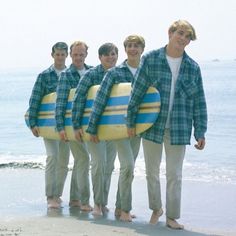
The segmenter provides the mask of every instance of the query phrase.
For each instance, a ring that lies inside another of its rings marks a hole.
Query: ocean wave
[[[184,162],[183,171],[183,180],[199,181],[206,182],[225,183],[236,184],[236,169],[232,166],[214,166],[204,163]],[[18,169],[16,168],[33,169],[40,169],[44,170],[46,164],[45,160],[45,156],[40,156],[33,158],[29,156],[22,156],[22,160],[19,159],[19,157],[13,159],[11,155],[7,156],[5,154],[4,159],[0,157],[0,168],[11,168]],[[134,176],[138,176],[140,178],[145,178],[146,176],[145,171],[145,167],[144,158],[137,158],[135,165]],[[165,178],[166,174],[165,161],[162,161],[160,168],[160,178]],[[119,173],[120,166],[118,158],[116,158],[115,163],[115,167],[114,172]],[[71,157],[69,162],[68,169],[71,171],[73,167],[73,157]]]
[[[35,162],[11,162],[7,163],[2,163],[0,164],[0,168],[12,168],[16,169],[16,168],[33,169],[45,169],[45,167],[43,163]]]
[[[232,166],[223,166],[225,167],[213,166],[205,163],[199,164],[201,163],[184,162],[183,169],[183,177],[182,175],[183,180],[199,181],[204,182],[225,183],[236,184],[236,169]],[[145,167],[144,160],[142,159],[137,159],[135,166],[135,173],[134,171],[135,176],[144,177],[145,177]],[[165,161],[162,161],[160,168],[160,178],[165,178],[166,176],[166,171],[165,167],[166,165]],[[117,172],[120,169],[116,169]]]

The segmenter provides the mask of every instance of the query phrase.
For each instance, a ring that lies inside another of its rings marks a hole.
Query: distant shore
[[[70,236],[77,235],[90,236],[94,235],[98,236],[125,235],[160,235],[169,236],[173,235],[190,236],[220,235],[231,236],[236,235],[236,228],[235,224],[236,214],[236,204],[235,200],[236,194],[236,185],[228,184],[218,184],[194,181],[183,181],[182,204],[182,216],[179,222],[185,225],[185,230],[181,231],[171,230],[165,226],[165,217],[162,216],[159,223],[155,226],[149,225],[148,223],[151,212],[148,208],[146,182],[145,177],[135,176],[133,187],[133,208],[132,212],[138,217],[131,223],[124,223],[114,218],[114,205],[118,176],[115,172],[113,176],[108,207],[111,209],[107,216],[95,219],[91,214],[82,213],[76,208],[72,209],[68,208],[70,171],[67,180],[65,191],[62,198],[64,207],[60,210],[47,210],[44,193],[44,171],[39,169],[15,169],[7,168],[0,171],[1,200],[0,203],[0,236],[19,236],[38,235],[55,236],[66,235]],[[164,192],[165,184],[164,178],[162,181],[162,190],[163,194],[162,198],[164,207],[165,196]]]

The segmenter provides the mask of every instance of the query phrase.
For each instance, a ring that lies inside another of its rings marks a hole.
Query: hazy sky
[[[236,0],[115,0],[41,0],[37,1],[31,0],[8,0],[6,1],[1,1],[0,12],[0,28],[2,33],[0,38],[1,52],[1,58],[0,69],[3,70],[10,68],[25,68],[29,67],[44,68],[48,67],[52,62],[50,55],[52,45],[58,41],[66,41],[69,45],[76,40],[83,40],[89,45],[89,55],[87,59],[88,64],[96,65],[99,63],[97,54],[97,50],[100,45],[106,42],[113,42],[119,47],[119,62],[123,61],[125,57],[123,46],[123,41],[126,36],[130,34],[140,34],[146,39],[146,51],[164,46],[168,41],[167,32],[168,28],[173,21],[180,19],[186,19],[195,27],[198,39],[190,44],[186,50],[188,54],[196,60],[210,60],[214,59],[227,60],[234,60],[236,56]],[[69,65],[71,61],[68,56],[67,64]]]

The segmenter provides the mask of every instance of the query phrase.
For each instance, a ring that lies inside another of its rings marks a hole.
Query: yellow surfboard
[[[121,83],[113,86],[112,90],[104,111],[100,119],[98,126],[98,136],[100,140],[114,140],[128,137],[125,117],[127,112],[127,108],[131,91],[131,83]],[[136,122],[136,133],[139,134],[150,128],[156,120],[160,111],[160,94],[154,87],[150,87],[144,97],[140,107]],[[59,135],[55,128],[55,115],[54,111],[55,109],[56,93],[52,93],[45,96],[42,100],[38,116],[38,125],[41,137],[52,139],[59,139]],[[87,127],[89,118],[92,108],[93,102],[97,92],[99,85],[91,87],[88,92],[86,104],[82,122],[82,127],[84,131],[84,135],[83,140],[89,140],[89,134],[85,132]],[[71,113],[73,96],[74,98],[75,89],[71,89],[68,100],[65,119],[65,129],[69,140],[75,140],[72,124]],[[25,117],[26,124],[29,128],[28,116],[28,112],[26,112]]]

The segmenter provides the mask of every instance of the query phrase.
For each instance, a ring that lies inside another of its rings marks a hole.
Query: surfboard
[[[104,111],[99,121],[98,128],[98,136],[100,140],[114,140],[128,137],[126,123],[126,116],[129,99],[131,91],[131,83],[121,83],[113,86],[112,90]],[[139,134],[150,128],[156,120],[160,111],[160,94],[154,87],[150,87],[144,97],[140,106],[136,121],[136,133]],[[55,110],[56,93],[52,93],[43,97],[39,111],[37,124],[39,128],[40,136],[46,138],[59,140],[59,135],[55,127],[56,122],[54,110]],[[82,120],[82,127],[84,131],[83,141],[89,140],[89,134],[85,131],[88,125],[89,117],[92,110],[92,105],[98,89],[100,85],[95,85],[90,88],[88,92],[85,108]],[[72,124],[71,114],[72,110],[72,103],[75,92],[75,89],[71,89],[68,99],[65,118],[65,130],[69,140],[75,140]],[[25,117],[26,124],[29,128],[28,112],[26,112]]]

